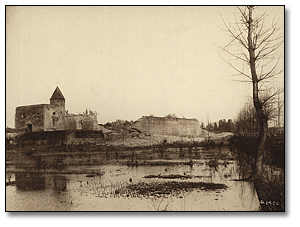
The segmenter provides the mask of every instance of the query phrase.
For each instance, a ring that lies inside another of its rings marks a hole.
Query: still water
[[[115,163],[116,164],[80,166],[75,168],[92,169],[101,174],[55,174],[33,173],[14,173],[7,170],[6,177],[6,181],[9,182],[6,187],[6,210],[9,211],[159,211],[163,210],[170,211],[255,211],[259,210],[259,203],[256,191],[252,183],[244,181],[235,181],[239,178],[237,164],[233,161],[219,160],[217,167],[210,167],[207,160],[196,160],[190,165],[173,163],[172,165],[148,165],[128,166]],[[227,189],[213,190],[201,190],[196,188],[191,191],[183,191],[177,196],[170,195],[161,197],[153,196],[120,195],[115,193],[117,188],[123,185],[128,185],[140,182],[168,182],[166,181],[189,182],[222,183],[226,185]],[[144,178],[144,176],[152,175],[157,176],[168,176],[172,175],[189,176],[189,178],[176,178],[172,179],[150,178]]]

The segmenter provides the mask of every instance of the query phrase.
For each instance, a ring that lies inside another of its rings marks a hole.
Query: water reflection
[[[34,190],[43,190],[46,188],[45,181],[45,177],[39,173],[16,173],[15,176],[15,181],[17,189],[24,190],[29,190],[27,191]]]
[[[15,173],[15,185],[11,185],[7,186],[7,210],[68,210],[200,210],[259,210],[259,205],[257,195],[252,183],[243,181],[235,181],[239,177],[235,161],[220,160],[216,163],[209,162],[210,160],[204,159],[194,160],[190,164],[154,165],[145,165],[129,166],[117,164],[109,164],[101,166],[97,165],[81,166],[81,169],[97,170],[100,169],[105,174],[55,174],[33,173]],[[144,198],[133,194],[123,197],[116,192],[124,185],[135,184],[138,182],[161,182],[166,181],[217,183],[224,183],[228,188],[216,191],[205,191],[197,189],[191,192],[187,192],[183,191],[178,197],[162,197],[159,199],[155,197]],[[151,175],[173,175],[189,176],[184,179],[159,179],[157,178],[145,179],[144,176]],[[34,207],[29,207],[32,202],[36,203]],[[7,174],[7,181],[10,179]]]
[[[67,189],[67,187],[69,179],[65,178],[67,177],[61,176],[57,175],[59,176],[55,176],[53,177],[54,189],[58,191],[66,191]]]

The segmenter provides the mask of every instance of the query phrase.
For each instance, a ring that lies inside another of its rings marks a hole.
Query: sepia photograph
[[[197,211],[222,212],[285,212],[285,162],[285,5],[267,6],[117,6],[27,6],[5,5],[5,212],[26,211],[135,211],[154,212],[158,211],[179,212]]]

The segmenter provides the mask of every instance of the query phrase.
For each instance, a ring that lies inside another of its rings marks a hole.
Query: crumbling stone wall
[[[50,105],[46,104],[41,104],[37,105],[21,106],[16,108],[15,117],[15,128],[20,129],[25,128],[29,131],[36,132],[40,131],[44,131],[44,129],[45,109]]]
[[[179,136],[199,136],[200,134],[200,125],[198,120],[196,119],[175,118],[171,117],[161,117],[143,116],[143,117],[139,119],[133,124],[132,128],[136,128],[143,132],[147,132],[148,133],[164,135]]]
[[[54,107],[48,106],[48,107],[45,111],[45,131],[55,131],[64,130],[66,129],[65,120],[65,116],[64,112],[60,109]]]
[[[99,126],[98,128],[97,115],[95,114],[67,114],[66,117],[66,130],[73,130],[77,129],[88,130],[98,130]]]

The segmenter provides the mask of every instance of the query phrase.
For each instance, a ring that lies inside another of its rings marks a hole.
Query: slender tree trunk
[[[278,118],[277,127],[280,128],[280,110],[278,106]]]
[[[267,137],[267,133],[268,129],[267,119],[263,112],[262,105],[262,104],[259,99],[258,90],[259,92],[258,83],[259,81],[257,75],[255,62],[256,64],[255,53],[255,48],[252,41],[253,39],[253,25],[252,14],[253,6],[249,6],[249,11],[248,32],[248,49],[250,61],[250,67],[253,85],[253,100],[254,104],[257,114],[259,122],[260,127],[259,140],[257,151],[256,167],[254,171],[256,175],[258,175],[262,174],[263,170],[263,159],[264,149]]]

